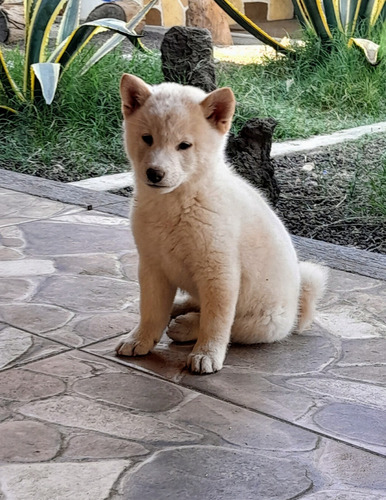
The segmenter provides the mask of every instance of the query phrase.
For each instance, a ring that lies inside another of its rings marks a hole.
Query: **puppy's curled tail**
[[[326,290],[328,276],[328,272],[327,268],[317,264],[309,262],[300,262],[299,264],[301,279],[301,288],[299,304],[299,310],[297,330],[298,332],[302,332],[310,326],[313,320],[317,303],[323,296]]]

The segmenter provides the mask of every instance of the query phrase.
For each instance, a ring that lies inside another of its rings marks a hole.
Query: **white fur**
[[[137,79],[130,77],[121,87],[124,109],[126,100],[125,131],[126,150],[134,168],[136,185],[131,217],[133,232],[139,254],[139,277],[141,292],[141,323],[128,335],[122,338],[116,348],[118,354],[130,356],[147,354],[159,340],[172,315],[175,319],[169,324],[169,336],[178,341],[198,339],[187,361],[192,372],[209,373],[222,369],[229,340],[249,344],[281,340],[298,326],[302,329],[311,324],[316,302],[323,293],[326,277],[324,269],[313,263],[299,263],[288,232],[258,191],[232,171],[224,159],[225,140],[224,127],[229,128],[233,109],[227,110],[220,104],[217,119],[222,120],[219,125],[208,115],[214,104],[202,104],[207,95],[198,89],[171,84],[164,84],[145,90],[139,81],[140,106],[133,112],[127,97],[125,85],[137,85]],[[149,167],[161,167],[165,173],[158,189],[148,185],[145,173]],[[142,134],[152,134],[155,143],[150,147],[142,142]],[[185,290],[186,296],[172,307],[177,289]],[[177,150],[180,141],[188,141],[193,145],[185,151]],[[212,100],[227,97],[217,90]]]

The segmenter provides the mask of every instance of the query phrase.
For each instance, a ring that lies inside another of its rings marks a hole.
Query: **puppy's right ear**
[[[151,94],[150,87],[141,79],[133,75],[127,74],[123,74],[120,84],[120,91],[122,102],[122,112],[125,118],[127,118],[142,105]]]

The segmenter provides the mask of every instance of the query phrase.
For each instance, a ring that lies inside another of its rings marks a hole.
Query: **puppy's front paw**
[[[222,368],[223,364],[223,356],[216,355],[212,353],[192,352],[187,359],[187,365],[190,370],[194,373],[201,374],[208,374],[213,373],[218,371]]]
[[[129,334],[129,335],[122,337],[116,347],[115,350],[118,355],[129,356],[140,356],[148,354],[154,346],[154,342],[148,339],[143,339],[137,335]]]

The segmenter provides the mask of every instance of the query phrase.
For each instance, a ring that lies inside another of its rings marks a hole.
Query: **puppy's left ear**
[[[235,98],[231,89],[227,87],[216,90],[210,93],[200,104],[206,118],[220,133],[225,134],[230,128],[232,119],[235,109]]]

